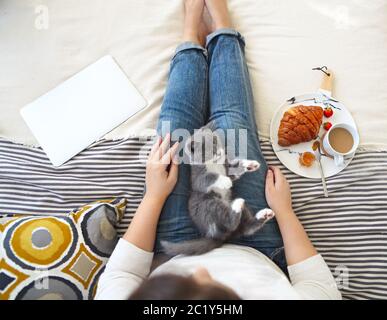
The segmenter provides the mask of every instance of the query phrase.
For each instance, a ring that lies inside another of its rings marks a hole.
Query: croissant
[[[300,106],[293,107],[287,110],[284,114],[281,120],[278,132],[278,145],[285,147],[303,142],[307,142],[317,138],[323,118],[323,108],[316,106],[308,106],[298,105]]]

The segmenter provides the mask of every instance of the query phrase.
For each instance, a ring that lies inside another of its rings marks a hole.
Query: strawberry
[[[324,129],[327,131],[332,127],[332,123],[329,122],[325,122],[323,125]]]
[[[323,112],[325,117],[329,118],[330,117],[333,115],[333,111],[332,108],[328,107],[326,108],[325,108]]]

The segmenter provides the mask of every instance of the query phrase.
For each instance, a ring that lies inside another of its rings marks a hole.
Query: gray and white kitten
[[[225,149],[219,137],[209,129],[202,128],[186,141],[185,148],[185,154],[190,154],[191,172],[191,191],[188,206],[190,216],[203,238],[176,243],[161,241],[167,255],[183,254],[188,255],[197,255],[205,253],[220,246],[228,240],[242,236],[248,236],[254,234],[268,221],[274,217],[274,211],[265,208],[253,215],[247,207],[243,198],[232,199],[232,187],[234,182],[247,172],[252,172],[258,170],[260,165],[257,161],[241,159],[227,159]]]

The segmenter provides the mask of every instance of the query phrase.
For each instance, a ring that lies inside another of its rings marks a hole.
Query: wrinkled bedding
[[[101,0],[21,0],[2,0],[0,6],[0,135],[21,143],[36,144],[35,140],[19,115],[19,111],[22,106],[48,91],[84,67],[106,54],[111,54],[148,101],[148,107],[107,136],[113,138],[141,134],[143,129],[155,127],[166,84],[170,60],[176,45],[180,42],[183,19],[183,0],[112,0],[108,2]],[[291,96],[316,90],[319,85],[321,74],[311,68],[325,64],[336,72],[334,95],[344,103],[352,113],[359,128],[363,147],[375,149],[387,149],[387,0],[329,0],[325,1],[315,0],[229,0],[234,25],[247,39],[246,55],[253,84],[256,107],[256,116],[261,137],[268,137],[270,120],[276,107]]]

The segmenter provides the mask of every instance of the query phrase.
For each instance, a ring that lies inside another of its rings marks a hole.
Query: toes
[[[260,166],[260,163],[258,161],[250,160],[242,160],[242,164],[245,169],[245,170],[250,172],[258,170]]]
[[[259,169],[260,165],[260,163],[256,161],[250,161],[246,167],[247,171],[255,171]]]
[[[255,217],[259,220],[263,220],[267,221],[271,219],[275,216],[275,214],[272,210],[268,208],[265,208],[257,212]]]

